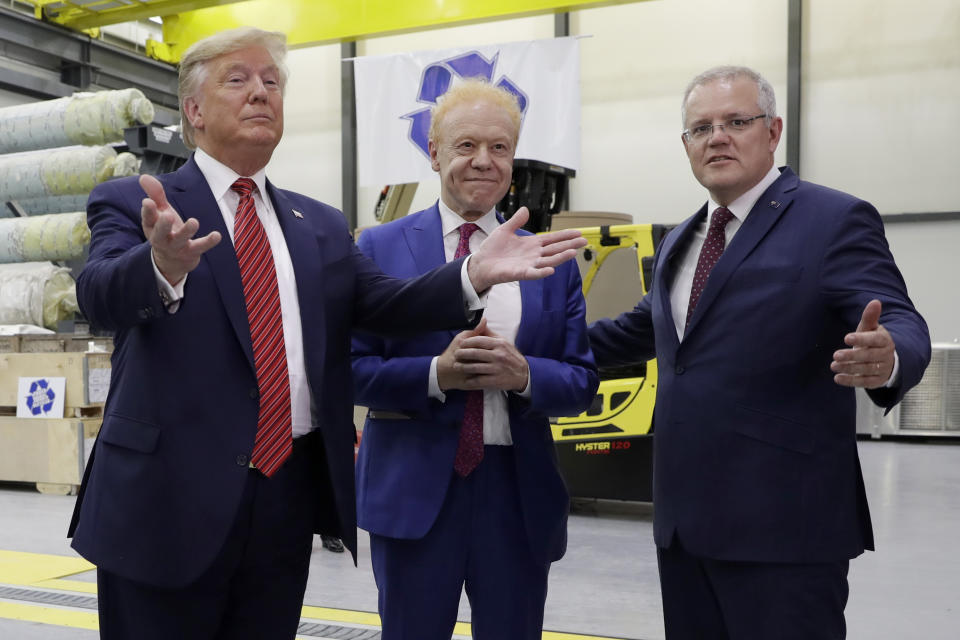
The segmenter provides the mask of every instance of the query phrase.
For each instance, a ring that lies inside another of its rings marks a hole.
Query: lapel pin
[[[292,210],[293,215],[297,218],[299,219],[303,219],[303,214],[297,210]]]
[[[780,203],[778,201],[772,200],[769,204],[770,207],[774,208],[778,208],[780,205]]]

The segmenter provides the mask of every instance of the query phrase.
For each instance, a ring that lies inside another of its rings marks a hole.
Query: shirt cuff
[[[467,307],[467,311],[474,312],[486,308],[489,289],[481,295],[476,292],[469,278],[467,268],[470,257],[469,255],[462,264],[461,271],[461,283],[465,301]]]
[[[519,397],[525,399],[529,400],[531,396],[531,376],[530,371],[528,365],[528,372],[526,385],[523,391],[515,391],[514,394]]]
[[[439,356],[434,356],[431,361],[428,380],[428,396],[441,402],[445,402],[446,398],[444,392],[440,389],[437,374],[437,365]]]
[[[186,275],[175,285],[170,284],[160,271],[156,263],[153,253],[151,249],[150,256],[158,287],[159,294],[164,305],[168,313],[173,314],[179,309],[180,302],[184,295],[184,285],[187,277]]]
[[[894,352],[895,360],[893,368],[890,378],[887,381],[883,386],[885,388],[889,388],[897,386],[899,383],[899,375],[900,371],[899,362],[899,357],[897,351]]]

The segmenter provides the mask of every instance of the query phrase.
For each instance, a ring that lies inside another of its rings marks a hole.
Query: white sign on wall
[[[463,78],[480,77],[515,94],[523,112],[523,122],[516,157],[541,161],[577,170],[580,160],[579,44],[575,36],[525,42],[358,58],[354,59],[356,95],[358,156],[358,183],[363,186],[379,186],[434,179],[427,150],[427,133],[430,122],[430,110],[443,94]]]

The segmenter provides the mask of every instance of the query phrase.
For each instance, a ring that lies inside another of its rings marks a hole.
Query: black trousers
[[[675,538],[670,548],[657,548],[667,640],[840,640],[846,637],[844,610],[848,595],[848,561],[804,564],[737,562],[721,561],[690,555]]]
[[[296,439],[293,454],[270,479],[254,469],[250,470],[236,519],[221,551],[207,571],[194,583],[182,589],[163,589],[127,579],[98,569],[98,595],[101,638],[105,640],[235,640],[271,640],[294,639],[297,630],[307,580],[320,482],[316,469],[317,451],[322,451],[322,439],[318,431]]]

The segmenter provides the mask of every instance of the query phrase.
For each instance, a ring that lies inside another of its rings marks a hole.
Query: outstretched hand
[[[490,234],[473,254],[468,264],[468,276],[476,291],[481,294],[494,284],[522,280],[532,280],[544,278],[552,274],[555,267],[574,257],[577,250],[588,243],[577,230],[571,229],[536,235],[516,235],[516,231],[526,223],[529,213],[527,207],[521,207],[512,217]]]
[[[836,383],[843,386],[862,387],[869,389],[882,387],[893,373],[895,345],[891,336],[879,322],[882,306],[880,301],[875,299],[870,301],[864,309],[861,319],[855,332],[846,335],[844,341],[850,348],[836,351],[831,366]]]
[[[141,217],[142,228],[147,240],[151,245],[154,259],[159,270],[171,285],[175,285],[197,266],[203,253],[217,245],[221,239],[221,234],[215,230],[201,238],[193,239],[199,227],[198,221],[194,217],[184,221],[168,202],[162,184],[152,175],[142,175],[138,181],[148,197],[142,200]]]

